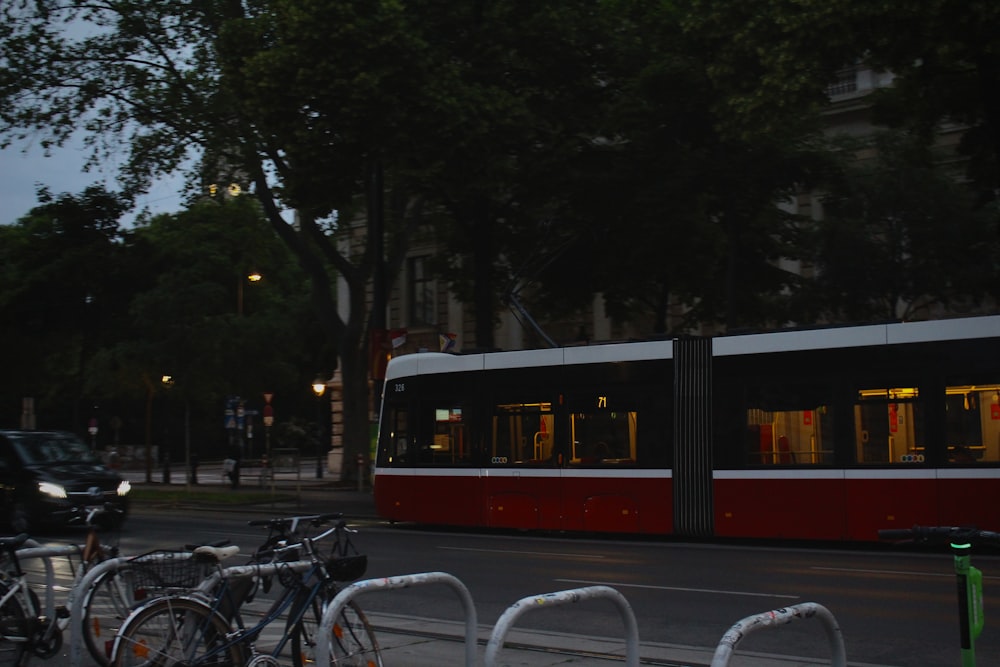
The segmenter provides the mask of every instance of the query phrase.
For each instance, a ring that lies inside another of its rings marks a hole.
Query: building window
[[[430,256],[420,256],[408,258],[408,322],[410,326],[418,326],[422,325],[431,326],[436,324],[435,309],[435,285],[428,266]]]
[[[838,71],[833,82],[828,85],[826,90],[827,94],[830,98],[836,98],[842,96],[854,94],[858,91],[857,78],[858,74],[855,66]]]

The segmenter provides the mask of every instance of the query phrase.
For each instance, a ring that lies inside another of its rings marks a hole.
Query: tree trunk
[[[474,218],[471,227],[474,231],[472,236],[473,286],[476,347],[489,351],[495,347],[494,333],[495,327],[494,289],[493,282],[493,267],[495,251],[493,241],[493,225],[486,205],[480,205],[473,213]]]

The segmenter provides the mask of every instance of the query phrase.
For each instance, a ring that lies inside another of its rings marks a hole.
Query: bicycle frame
[[[0,609],[12,600],[15,600],[15,604],[19,605],[25,614],[25,620],[30,623],[37,619],[40,610],[36,608],[31,599],[30,595],[26,594],[29,585],[24,574],[21,574],[14,577],[4,577],[4,583],[8,585],[8,589],[4,595],[0,596]],[[3,634],[3,639],[10,641],[30,641],[30,637],[14,636]]]
[[[285,587],[284,591],[275,601],[261,620],[249,629],[245,627],[238,609],[234,611],[233,617],[240,631],[236,640],[230,640],[209,655],[216,655],[238,641],[251,642],[261,634],[266,627],[282,616],[287,609],[295,603],[299,603],[298,611],[287,618],[285,630],[271,654],[274,657],[278,656],[290,640],[293,629],[308,611],[312,602],[316,599],[326,582],[318,574],[323,567],[323,563],[315,563],[305,574],[302,579],[303,583],[315,577],[314,583],[306,587]],[[218,610],[220,603],[213,604],[213,612]]]
[[[289,642],[295,627],[307,614],[311,605],[327,582],[321,576],[317,576],[324,566],[322,562],[299,561],[295,562],[230,567],[204,581],[193,598],[202,603],[212,600],[207,606],[212,613],[228,617],[222,610],[225,604],[231,604],[233,609],[230,622],[235,621],[239,630],[194,663],[191,655],[184,656],[188,664],[193,665],[211,661],[217,656],[224,653],[237,644],[250,644],[272,623],[281,617],[293,603],[300,602],[297,611],[288,617],[280,640],[270,655],[276,658]],[[256,574],[279,573],[283,568],[287,571],[302,571],[305,565],[303,581],[315,578],[314,583],[304,588],[296,587],[286,587],[261,620],[248,629],[244,626],[237,601],[232,599],[229,583],[231,579]],[[210,593],[221,579],[223,583],[223,590],[214,594]],[[194,629],[199,636],[210,628],[199,627]],[[193,641],[191,649],[196,650],[199,644]],[[162,603],[165,598],[161,598],[158,602]],[[212,616],[205,616],[207,621]]]

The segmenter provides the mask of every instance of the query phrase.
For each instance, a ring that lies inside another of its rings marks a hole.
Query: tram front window
[[[391,407],[386,409],[386,414],[383,418],[383,428],[385,432],[380,435],[381,439],[379,453],[379,466],[403,466],[413,463],[409,460],[410,436],[408,417],[408,411],[404,408]]]

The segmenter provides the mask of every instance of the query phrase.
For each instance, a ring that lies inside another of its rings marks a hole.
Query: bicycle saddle
[[[208,556],[220,562],[240,552],[239,546],[235,545],[222,546],[220,547],[208,545],[203,545],[194,549],[193,553],[197,556]]]

